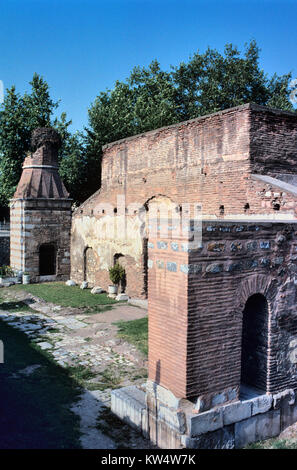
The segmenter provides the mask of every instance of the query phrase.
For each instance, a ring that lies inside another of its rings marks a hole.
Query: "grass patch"
[[[82,386],[86,385],[85,384],[85,381],[89,380],[95,377],[97,375],[93,372],[92,372],[90,368],[80,365],[79,366],[75,366],[69,367],[67,369],[69,377],[76,381],[76,382]]]
[[[90,289],[82,289],[78,286],[67,286],[62,282],[52,282],[48,283],[23,285],[18,285],[13,287],[13,289],[20,290],[24,290],[29,293],[44,300],[44,301],[65,307],[81,308],[88,309],[86,313],[93,313],[96,311],[101,311],[112,304],[118,303],[114,300],[109,298],[106,293],[100,294],[91,294]]]
[[[129,321],[121,321],[114,323],[118,328],[118,336],[128,342],[136,346],[138,350],[142,352],[146,357],[148,354],[148,317],[143,318]]]
[[[250,444],[245,448],[248,449],[297,449],[297,436],[296,438],[290,439],[283,439],[275,438]]]
[[[5,449],[70,449],[80,448],[80,418],[70,410],[71,405],[77,401],[82,390],[77,381],[72,378],[71,373],[55,364],[54,360],[49,358],[46,352],[41,350],[23,333],[0,321],[0,337],[4,344],[4,364],[0,364],[0,401],[3,405],[0,417],[0,433],[1,437],[0,448]],[[27,375],[20,373],[23,369],[36,364],[41,366],[31,374]]]

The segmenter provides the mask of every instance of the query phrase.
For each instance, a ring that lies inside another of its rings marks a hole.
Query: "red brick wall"
[[[296,174],[297,154],[296,150],[297,148],[297,115],[292,113],[275,110],[270,110],[267,108],[256,106],[251,107],[251,129],[250,152],[253,172],[276,175],[282,173]]]
[[[225,393],[227,402],[237,397],[240,384],[241,360],[242,315],[247,299],[255,293],[261,293],[266,297],[269,307],[269,360],[266,387],[268,392],[273,393],[290,388],[297,388],[297,365],[290,361],[292,341],[296,341],[297,329],[295,310],[297,292],[294,281],[297,270],[297,251],[297,237],[296,224],[260,223],[204,222],[203,248],[187,253],[182,252],[181,242],[177,239],[178,251],[173,251],[169,240],[164,248],[159,250],[155,239],[148,258],[154,263],[149,271],[149,377],[169,389],[179,397],[203,397],[205,401],[214,399],[220,393]],[[168,271],[167,262],[176,262],[176,272]],[[189,273],[185,273],[185,264],[191,268]]]
[[[140,206],[155,196],[164,195],[177,204],[190,203],[201,203],[204,217],[216,217],[220,219],[236,215],[252,216],[257,213],[276,218],[285,213],[289,218],[296,215],[296,197],[271,185],[253,180],[251,175],[255,172],[264,173],[267,165],[267,173],[275,176],[280,170],[289,173],[293,171],[292,162],[297,160],[296,134],[297,130],[297,116],[287,113],[280,113],[254,105],[243,106],[125,139],[105,146],[102,169],[102,187],[77,210],[74,216],[74,233],[72,243],[75,254],[72,258],[72,276],[76,281],[81,278],[83,256],[79,255],[78,250],[82,252],[88,243],[81,234],[75,234],[75,219],[83,217],[101,218],[105,215],[96,211],[97,204],[108,203],[116,207],[118,194],[125,195],[127,209],[132,202]],[[128,294],[138,297],[143,296],[144,286],[142,256],[134,257],[135,268],[128,268],[129,283]],[[98,268],[96,275],[97,282],[108,284],[108,273]],[[270,153],[273,157],[271,164],[269,160]],[[275,209],[279,205],[279,212]]]

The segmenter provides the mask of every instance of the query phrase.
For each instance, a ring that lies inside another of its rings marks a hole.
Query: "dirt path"
[[[80,441],[83,448],[102,448],[130,447],[149,448],[149,443],[136,433],[122,423],[118,423],[116,419],[109,411],[111,390],[117,387],[145,382],[146,372],[146,358],[132,345],[117,337],[117,327],[114,323],[121,320],[126,321],[133,320],[145,317],[147,313],[144,309],[123,304],[116,305],[110,311],[94,314],[84,314],[78,309],[65,308],[46,303],[22,291],[13,291],[8,289],[1,289],[1,296],[10,302],[8,311],[0,311],[0,318],[4,323],[25,334],[39,351],[55,361],[58,366],[69,371],[70,376],[81,385],[82,391],[78,401],[71,406],[71,410],[79,416],[81,435]],[[28,305],[28,309],[18,308],[18,302],[24,302]],[[122,439],[124,427],[126,439]]]

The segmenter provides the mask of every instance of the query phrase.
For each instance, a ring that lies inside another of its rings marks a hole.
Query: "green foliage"
[[[71,196],[76,203],[81,203],[100,188],[102,148],[105,144],[140,133],[250,102],[286,110],[295,110],[289,98],[291,74],[267,76],[259,64],[259,49],[255,41],[249,41],[242,52],[233,44],[226,44],[223,53],[209,47],[203,54],[198,51],[187,61],[172,67],[170,71],[163,71],[156,59],[147,67],[135,67],[126,81],[116,81],[114,88],[100,93],[91,105],[88,111],[89,126],[84,133],[78,132],[71,134],[68,129],[71,122],[67,120],[66,114],[62,113],[60,119],[53,120],[52,116],[59,104],[50,98],[48,83],[35,73],[31,82],[31,92],[22,96],[16,92],[15,87],[7,90],[4,101],[0,108],[0,206],[7,206],[19,180],[26,152],[30,151],[30,139],[32,130],[37,127],[50,125],[55,127],[61,135],[63,143],[59,156],[60,162],[60,174]]]
[[[122,338],[126,341],[130,343],[136,345],[137,349],[147,356],[148,352],[148,317],[138,319],[129,321],[120,321],[115,323],[118,327],[118,336]]]
[[[34,284],[14,286],[9,289],[24,290],[48,302],[67,307],[90,309],[97,312],[104,311],[110,305],[116,302],[103,293],[95,295],[91,293],[89,289],[80,290],[79,286],[67,286],[61,282],[49,282],[51,283]]]
[[[0,277],[10,277],[14,276],[14,272],[10,266],[4,265],[2,266],[0,266]]]
[[[109,268],[109,276],[111,281],[114,285],[118,285],[120,282],[125,280],[125,269],[118,263],[115,264],[115,265]]]
[[[32,131],[38,127],[52,126],[60,133],[63,143],[59,153],[60,165],[60,174],[72,198],[76,201],[82,201],[85,195],[82,190],[86,185],[86,162],[84,149],[83,136],[79,133],[71,134],[68,129],[72,120],[67,120],[66,113],[62,113],[60,119],[52,117],[59,104],[51,99],[47,82],[35,73],[30,83],[31,89],[30,93],[26,93],[22,96],[16,92],[14,85],[6,92],[4,101],[0,107],[0,206],[7,206],[10,199],[13,195],[21,175],[22,169],[22,164],[27,153],[31,151],[30,143]]]
[[[289,85],[291,74],[269,78],[259,66],[259,49],[255,41],[251,41],[245,48],[243,54],[232,44],[226,44],[223,54],[214,49],[208,48],[204,53],[196,52],[189,60],[171,68],[170,72],[162,71],[159,63],[155,60],[146,68],[135,67],[125,82],[116,81],[114,89],[99,93],[89,110],[89,128],[87,132],[88,147],[93,151],[92,159],[101,164],[102,146],[113,141],[147,131],[250,102],[286,110],[294,110],[289,98]],[[90,179],[90,193],[94,192],[98,187],[93,187],[93,182]]]
[[[39,75],[35,74],[31,82],[31,93],[23,96],[17,93],[14,86],[7,90],[5,96],[4,101],[0,107],[0,205],[7,206],[9,200],[13,195],[22,171],[22,164],[27,152],[30,151],[30,145],[31,133],[35,128],[50,125],[50,116],[59,104],[50,100],[48,85]]]
[[[74,201],[77,203],[81,202],[86,199],[89,195],[87,188],[88,186],[87,171],[88,169],[85,148],[86,142],[85,136],[79,132],[72,134],[69,132],[68,127],[71,123],[71,121],[67,121],[66,113],[62,113],[60,119],[61,120],[55,119],[54,124],[55,129],[58,131],[62,139],[62,146],[59,152],[59,173],[66,187]],[[97,184],[100,179],[98,171],[97,176]]]

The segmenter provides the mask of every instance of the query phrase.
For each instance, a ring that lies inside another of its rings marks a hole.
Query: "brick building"
[[[296,218],[297,211],[296,204],[296,144],[297,140],[296,115],[255,105],[244,105],[238,107],[118,141],[105,146],[102,165],[102,187],[75,211],[72,224],[71,277],[78,282],[85,280],[106,288],[109,283],[108,269],[117,259],[125,265],[127,276],[127,294],[134,297],[147,297],[147,240],[142,234],[145,210],[156,202],[174,207],[189,203],[202,204],[203,219],[230,220],[239,216],[245,220],[268,219],[272,221]]]
[[[10,266],[15,270],[29,273],[32,281],[59,280],[68,279],[70,272],[70,239],[71,217],[71,200],[59,176],[57,155],[58,149],[61,144],[60,138],[55,130],[48,128],[39,128],[34,131],[32,137],[32,147],[36,150],[25,158],[22,175],[10,205]]]
[[[71,245],[71,277],[78,282],[86,279],[90,284],[108,288],[108,267],[119,261],[125,266],[127,279],[126,292],[133,297],[148,297],[149,319],[149,378],[146,390],[126,388],[114,391],[112,395],[112,410],[121,417],[139,428],[161,447],[240,447],[250,442],[275,435],[297,420],[295,393],[297,389],[297,318],[296,314],[297,252],[296,224],[297,220],[297,114],[248,104],[118,141],[105,146],[102,165],[102,188],[77,209],[73,217]],[[202,245],[192,248],[193,232],[177,235],[173,229],[176,220],[180,223],[187,212],[189,225],[198,206],[201,216]],[[162,236],[160,207],[169,214],[171,233]],[[149,213],[155,213],[156,233],[152,237],[147,220]]]

